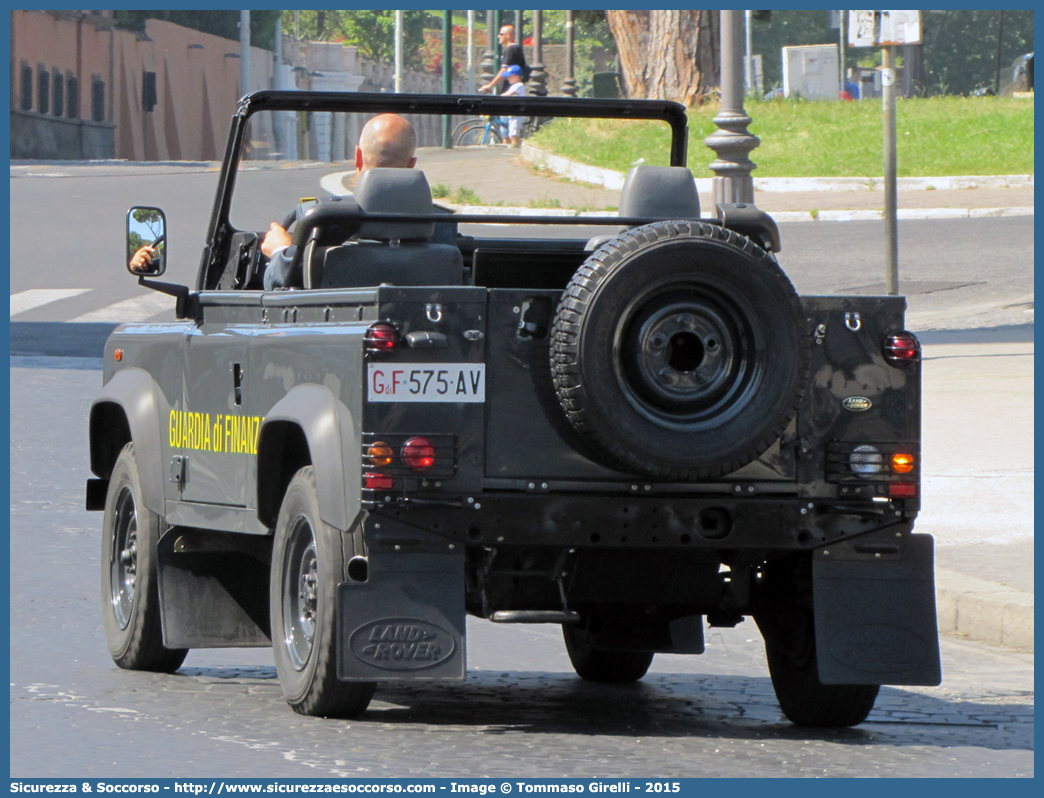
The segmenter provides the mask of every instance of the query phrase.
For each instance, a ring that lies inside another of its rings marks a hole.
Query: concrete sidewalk
[[[557,156],[550,156],[524,143],[520,151],[497,146],[452,149],[424,148],[418,152],[418,167],[424,170],[432,187],[443,186],[453,194],[463,187],[477,198],[469,203],[469,209],[493,208],[502,213],[534,213],[568,208],[583,213],[617,209],[624,174],[579,164]],[[948,178],[901,178],[898,185],[898,209],[900,219],[959,218],[972,216],[1033,215],[1033,175]],[[777,222],[870,220],[882,218],[884,199],[881,178],[755,179],[755,196],[758,207],[771,213]],[[714,209],[712,180],[699,178],[696,182],[705,213]]]
[[[936,542],[936,585],[940,631],[1031,652],[1034,645],[1034,384],[1034,343],[933,343],[927,334],[923,349],[922,428],[922,509],[916,529],[934,535]]]

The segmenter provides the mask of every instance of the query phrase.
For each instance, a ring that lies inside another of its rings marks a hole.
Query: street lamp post
[[[241,96],[244,96],[250,92],[250,10],[240,10],[240,17],[241,69]]]
[[[486,10],[486,46],[482,56],[480,81],[481,85],[485,85],[491,81],[497,70],[495,66],[494,53],[494,43],[496,40],[494,24],[494,12],[490,10]]]
[[[574,49],[574,11],[566,10],[566,76],[562,83],[562,94],[571,97],[575,97],[577,92],[575,76]]]
[[[452,91],[452,61],[453,57],[452,44],[452,11],[443,11],[443,50],[442,71],[443,93],[449,95]],[[443,148],[448,149],[452,147],[451,134],[451,117],[445,114],[442,119],[443,127]]]
[[[395,10],[395,17],[394,65],[395,70],[394,77],[394,89],[395,93],[402,93],[403,62],[404,15],[402,10]]]
[[[885,45],[882,49],[882,81],[884,196],[884,211],[886,254],[886,294],[897,295],[899,287],[898,265],[897,210],[897,184],[896,127],[895,45]]]
[[[749,153],[760,144],[760,139],[748,132],[747,127],[752,121],[743,109],[743,10],[721,10],[720,14],[721,66],[721,109],[713,120],[719,129],[705,139],[705,144],[716,152],[717,159],[709,165],[714,174],[714,203],[754,203],[752,171],[757,166],[749,159]]]
[[[532,85],[532,94],[538,96],[544,96],[548,95],[547,86],[548,77],[542,59],[542,46],[541,42],[542,32],[542,11],[533,10],[533,60],[530,81]]]

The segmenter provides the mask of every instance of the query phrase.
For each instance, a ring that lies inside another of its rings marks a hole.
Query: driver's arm
[[[292,242],[290,234],[280,225],[273,221],[262,242],[261,247],[262,253],[270,260],[264,275],[264,289],[269,290],[286,285],[289,277],[289,273],[292,260],[292,253],[287,251]]]
[[[146,245],[139,248],[134,254],[130,260],[129,265],[133,271],[145,271],[151,266],[153,258],[156,252],[155,248],[149,245]]]
[[[261,248],[262,252],[266,257],[271,258],[277,249],[286,247],[290,245],[292,240],[290,234],[278,223],[272,222],[262,242]]]

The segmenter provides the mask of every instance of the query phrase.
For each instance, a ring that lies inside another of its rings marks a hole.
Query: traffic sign
[[[921,44],[921,12],[914,10],[884,10],[878,11],[849,11],[849,45],[855,47],[865,47],[913,44]]]

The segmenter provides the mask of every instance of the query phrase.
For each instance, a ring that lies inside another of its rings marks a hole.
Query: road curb
[[[902,220],[918,220],[984,218],[1034,216],[1034,206],[1018,206],[998,208],[917,208],[897,209],[897,219]],[[778,223],[784,223],[818,221],[837,222],[846,221],[875,221],[884,219],[884,211],[880,209],[866,209],[862,210],[783,211],[767,212]]]
[[[1012,649],[1034,652],[1034,594],[944,569],[936,569],[936,596],[939,633],[954,635]]]
[[[618,171],[587,165],[547,152],[523,141],[521,152],[522,158],[534,165],[553,171],[560,176],[614,190],[622,189],[625,175]],[[753,177],[754,190],[769,193],[784,193],[826,191],[884,191],[884,177],[759,178]],[[897,189],[903,191],[926,190],[924,191],[987,188],[1025,188],[1034,186],[1034,175],[994,175],[980,176],[897,177]],[[699,193],[713,194],[713,178],[695,178]]]
[[[1003,208],[958,208],[898,209],[897,216],[899,220],[927,220],[1034,216],[1033,206]],[[582,218],[586,216],[613,217],[619,214],[614,211],[582,212],[570,209],[556,208],[540,208],[508,206],[459,205],[440,200],[439,202],[460,213],[512,216],[554,216]],[[883,210],[862,210],[786,211],[767,212],[778,223],[868,221],[878,221],[884,219]]]

